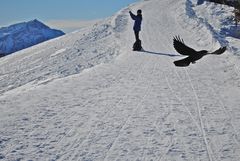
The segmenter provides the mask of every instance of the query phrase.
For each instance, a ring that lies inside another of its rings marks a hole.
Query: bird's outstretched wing
[[[215,51],[211,53],[208,54],[211,54],[219,55],[225,52],[226,51],[226,47],[221,47]]]
[[[186,45],[185,44],[183,40],[183,38],[182,40],[179,36],[175,36],[173,40],[173,45],[176,51],[182,55],[187,55],[191,56],[197,53],[194,49],[191,48]]]

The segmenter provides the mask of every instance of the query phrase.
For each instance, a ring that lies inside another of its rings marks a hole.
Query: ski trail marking
[[[154,65],[153,69],[150,75],[154,74],[157,66],[157,62],[155,62]],[[153,81],[153,80],[152,78],[148,84],[148,88],[150,88],[149,90],[149,94],[151,90],[151,87],[150,87]],[[144,147],[142,147],[143,153],[142,154],[144,158],[142,159],[145,160],[145,155],[144,157],[145,151]],[[147,141],[146,146],[148,146],[149,142],[150,139],[148,137]],[[144,100],[145,97],[143,97],[143,99],[141,100]],[[137,110],[138,109],[134,110],[137,111]],[[143,107],[143,106],[142,105],[142,107]],[[143,101],[142,101],[142,102],[143,102]]]
[[[176,141],[176,137],[175,139],[173,135],[171,135],[168,141],[168,145],[163,154],[164,155],[158,156],[160,157],[156,160],[160,161],[163,160],[166,156],[168,152],[175,143]],[[173,110],[173,103],[172,105],[173,101],[172,99],[171,102],[171,113]],[[174,125],[174,129],[176,129],[175,124]]]
[[[234,137],[233,137],[235,142],[238,147],[239,150],[240,148],[240,144],[238,138],[239,134],[236,129],[238,129],[234,126],[233,122],[232,118],[233,118],[231,114],[227,109],[225,106],[225,105],[221,96],[221,94],[217,94],[216,87],[215,82],[214,84],[212,78],[211,81],[212,83],[215,87],[214,89],[212,86],[208,86],[217,97],[216,98],[220,105],[222,109],[227,116],[230,121],[230,123],[229,121],[231,127],[232,127],[234,134],[233,133]],[[207,65],[209,69],[210,67],[211,71],[214,71],[212,67],[213,66]],[[240,156],[238,153],[238,158],[240,158]]]
[[[117,80],[116,83],[119,83],[120,81],[120,79],[119,79],[121,75],[125,75],[127,73],[131,73],[129,72],[133,69],[133,65],[130,69],[130,65],[129,63],[127,69],[129,69],[128,72],[127,70],[125,74],[124,74],[120,71],[118,75],[116,76],[115,77],[112,82],[114,81]],[[61,137],[57,143],[57,144],[61,142],[72,130],[73,132],[73,128],[75,127],[73,127],[69,130],[67,131],[65,135]],[[111,84],[108,82],[111,82],[111,81],[101,75],[97,74],[96,69],[93,67],[92,69],[95,74],[98,75],[104,79],[102,80],[107,80],[105,81],[109,83],[107,84]],[[89,62],[86,57],[85,55],[82,56],[86,59],[85,60],[87,63],[88,65]],[[69,118],[73,118],[71,117],[65,117],[69,119]],[[76,43],[76,41],[74,44],[75,47]],[[76,46],[75,49],[77,50]],[[74,115],[76,114],[75,112]]]
[[[194,87],[190,77],[189,72],[185,69],[186,74],[189,80],[189,82],[193,91],[193,93],[194,93],[197,105],[198,113],[198,118],[199,116],[201,130],[205,144],[207,151],[208,157],[210,161],[213,161],[212,154],[213,156],[211,148],[207,141],[207,137],[205,132],[204,127],[203,121],[201,115],[201,111],[200,107],[199,98]]]
[[[177,95],[173,89],[168,79],[166,74],[164,74],[164,76],[168,85],[169,89],[171,90],[174,95],[180,102],[184,107],[185,109],[188,113],[190,117],[198,129],[200,133],[201,131],[201,129],[198,123],[197,122],[194,118],[190,111],[187,107],[187,105],[183,102],[181,98],[177,96]]]
[[[85,143],[83,142],[86,141],[90,136],[96,128],[97,126],[97,125],[96,123],[94,127],[92,127],[92,128],[88,134],[85,138],[78,146],[80,149],[81,147],[81,145]],[[104,120],[105,117],[114,110],[114,108],[108,107],[108,108],[107,112],[103,115],[101,119]],[[116,107],[128,97],[128,95],[127,94],[117,102],[115,106]],[[129,73],[134,69],[134,65],[129,65],[131,64],[129,63],[128,69],[129,69],[127,73]],[[142,64],[146,61],[142,61],[140,64],[140,68],[144,66]],[[119,81],[117,81],[119,84],[120,80],[119,78],[118,78],[115,79]],[[119,76],[121,75],[126,76],[126,74],[124,74],[120,73]],[[128,92],[129,93],[134,90],[132,88],[132,90]],[[76,149],[73,150],[77,153]],[[74,155],[75,154],[70,154],[70,156]],[[129,67],[131,66],[131,68]]]
[[[227,116],[229,117],[231,125],[233,129],[236,136],[234,138],[236,142],[236,145],[237,143],[239,147],[240,145],[239,140],[237,139],[239,135],[236,129],[237,129],[234,125],[232,121],[232,117],[233,118],[231,114],[227,109],[225,106],[224,102],[223,104],[223,98],[222,100],[221,95],[217,94],[216,89],[211,86],[209,86],[213,92],[214,92],[217,97],[218,95],[217,99],[221,106],[221,107]],[[210,67],[212,72],[213,70],[212,66],[208,65],[209,69]],[[211,80],[213,85],[215,86],[215,82],[214,84],[212,78]]]
[[[48,122],[50,122],[61,115],[65,113],[63,108],[59,113],[58,111],[58,115],[56,115],[53,117],[49,119],[44,119],[46,120],[42,122],[41,125],[45,125]],[[9,146],[4,150],[5,156],[8,156],[11,150],[12,150],[17,146],[12,143],[8,143],[11,145]],[[72,130],[71,128],[64,136],[61,136],[59,140],[54,144],[59,144]],[[29,138],[32,134],[33,136],[33,133],[41,129],[37,128],[32,128],[32,130],[30,132],[27,136]],[[73,113],[69,114],[69,116],[67,116],[62,120],[66,120],[71,118],[77,115],[75,114],[77,113],[71,114]],[[120,71],[119,73],[114,80],[118,80],[118,78],[116,78],[122,74]],[[90,62],[87,60],[85,54],[84,56],[87,64],[88,63]],[[47,142],[48,142],[46,137],[46,141],[43,143],[40,144],[43,145]],[[102,76],[103,80],[104,79],[108,82],[110,81],[108,80]],[[95,68],[93,66],[93,70],[96,74]],[[49,130],[44,130],[45,132]],[[130,70],[126,71],[129,72],[130,72]],[[11,141],[14,142],[14,141],[15,140]]]
[[[128,118],[132,117],[133,113],[135,113],[139,107],[140,105],[143,101],[149,92],[149,88],[151,87],[148,86],[144,95],[141,100],[137,105],[135,109],[133,109],[131,113],[127,118],[125,122],[123,124],[118,133],[117,137],[116,137],[111,145],[108,150],[104,158],[102,159],[105,161],[107,157],[109,152],[110,152],[111,148],[114,147],[114,146],[116,142],[116,141],[120,135],[122,130],[123,130],[126,125],[130,119]],[[143,73],[142,73],[145,68],[144,68],[146,64],[144,64],[144,65],[140,72],[138,76],[137,81],[135,81],[134,86],[135,87],[137,84]],[[133,89],[125,96],[127,96],[134,91],[134,87]],[[150,57],[149,59],[148,57],[148,61],[142,61],[145,62],[149,62]]]

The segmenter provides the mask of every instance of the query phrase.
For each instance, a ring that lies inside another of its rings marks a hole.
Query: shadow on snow
[[[182,56],[180,55],[170,54],[164,53],[156,52],[144,50],[143,51],[139,51],[141,52],[151,54],[163,56],[176,57]]]
[[[231,37],[238,38],[239,40],[240,36],[240,27],[238,26],[234,26],[236,25],[232,26],[234,25],[226,27],[225,27],[221,29],[220,33],[221,35],[225,35],[225,37],[230,36]]]

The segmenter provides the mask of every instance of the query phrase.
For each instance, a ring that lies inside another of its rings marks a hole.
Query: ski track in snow
[[[17,160],[74,160],[83,161],[98,160],[111,161],[115,160],[184,161],[200,160],[209,161],[240,161],[240,117],[239,103],[240,87],[240,78],[236,61],[229,56],[229,52],[220,56],[207,56],[187,68],[176,68],[172,62],[179,58],[172,46],[172,36],[179,35],[184,38],[185,42],[196,49],[201,48],[211,49],[223,43],[222,38],[217,36],[216,21],[213,26],[201,17],[201,7],[195,7],[196,0],[160,0],[147,0],[132,5],[123,9],[111,18],[98,22],[92,26],[57,39],[1,59],[0,66],[1,93],[0,100],[0,160],[8,161]],[[134,35],[132,29],[133,23],[128,14],[129,9],[136,11],[140,7],[143,11],[143,28],[140,34],[143,41],[144,52],[131,52],[131,45],[134,41]],[[204,4],[209,9],[208,4]]]

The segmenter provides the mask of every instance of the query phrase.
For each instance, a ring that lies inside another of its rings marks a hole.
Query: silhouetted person
[[[139,10],[137,11],[137,15],[135,15],[130,11],[129,11],[131,18],[135,21],[134,24],[133,30],[134,30],[136,41],[139,40],[140,40],[139,37],[139,33],[141,30],[142,16],[142,12],[143,11]]]

